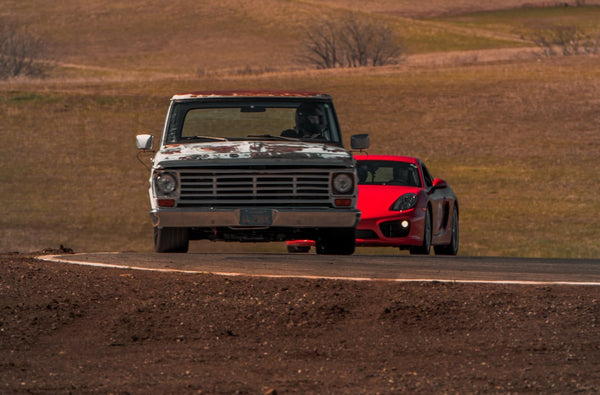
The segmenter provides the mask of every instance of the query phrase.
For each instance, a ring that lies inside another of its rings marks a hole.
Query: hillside
[[[598,132],[599,56],[539,57],[530,40],[537,27],[574,26],[591,35],[599,33],[600,7],[523,8],[524,1],[485,1],[485,8],[498,11],[480,13],[483,1],[431,2],[416,10],[417,2],[333,0],[329,2],[268,0],[258,3],[231,0],[200,3],[194,0],[166,3],[156,0],[110,1],[62,1],[49,8],[40,0],[6,0],[0,8],[0,22],[18,25],[41,36],[56,66],[45,80],[21,78],[0,82],[0,112],[4,126],[0,138],[0,202],[0,251],[33,251],[64,245],[79,251],[151,250],[151,228],[148,218],[147,171],[135,158],[134,135],[144,132],[159,135],[170,96],[175,92],[199,89],[280,89],[321,90],[333,94],[346,141],[352,133],[371,133],[372,153],[413,155],[423,158],[434,175],[446,179],[458,194],[461,205],[461,255],[482,255],[572,257],[600,257],[598,186],[600,139]],[[367,13],[395,27],[411,51],[405,62],[395,66],[357,69],[313,70],[296,62],[304,28],[316,18],[352,13]],[[226,248],[262,250],[281,246],[237,244]],[[219,250],[222,244],[195,245],[196,250]],[[395,250],[383,249],[367,253],[399,253]]]
[[[63,0],[49,7],[41,0],[28,1],[6,0],[0,12],[0,21],[9,25],[20,26],[43,39],[48,57],[62,66],[52,75],[86,75],[105,78],[117,72],[121,75],[135,71],[138,79],[141,72],[153,75],[195,76],[236,73],[240,74],[305,68],[298,59],[303,50],[304,31],[311,24],[324,18],[339,19],[351,12],[363,16],[367,14],[394,27],[406,46],[409,54],[460,50],[519,47],[524,45],[518,34],[499,34],[488,29],[471,29],[459,28],[442,20],[431,21],[424,19],[478,11],[521,8],[532,3],[525,1],[492,1],[482,2],[473,0],[416,2],[407,0],[395,1],[376,1],[336,0],[327,2],[266,0],[259,3],[236,0],[210,1],[200,3],[194,0],[184,0],[168,3],[157,0],[108,1],[92,0]],[[600,0],[588,0],[586,4],[600,4]]]

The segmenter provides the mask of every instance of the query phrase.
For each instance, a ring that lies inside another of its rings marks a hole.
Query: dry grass
[[[419,2],[412,0],[330,0],[326,2],[329,7],[334,8],[372,13],[392,15],[411,18],[428,18],[434,16],[441,16],[456,15],[487,11],[492,11],[506,9],[515,9],[528,8],[534,5],[550,5],[560,3],[557,1],[547,1],[539,2],[535,1],[511,0],[490,0],[486,1],[470,0],[456,0],[452,1],[442,0],[429,0],[425,2]],[[323,2],[316,0],[306,0],[307,3],[311,3],[316,6],[322,5]],[[599,5],[598,0],[589,0],[584,3],[590,5]],[[573,5],[577,2],[573,0],[561,1],[562,4],[567,3]]]
[[[251,3],[231,11],[232,0],[193,11],[203,32],[202,39],[183,40],[186,25],[185,1],[164,13],[155,1],[114,2],[135,17],[129,24],[136,34],[118,35],[119,7],[103,7],[104,2],[70,0],[44,9],[45,17],[56,22],[37,24],[61,51],[57,60],[74,65],[54,72],[54,77],[45,81],[16,81],[0,84],[0,111],[3,127],[0,137],[0,202],[0,251],[31,251],[63,244],[79,251],[118,250],[151,250],[151,229],[147,215],[147,170],[135,160],[134,135],[142,131],[159,135],[169,98],[174,92],[201,89],[269,88],[323,90],[334,95],[347,142],[351,133],[370,132],[373,153],[405,154],[423,157],[435,175],[444,178],[454,187],[461,201],[461,255],[600,257],[599,200],[600,142],[599,121],[600,74],[597,57],[544,59],[525,57],[509,61],[489,60],[453,61],[450,54],[442,61],[408,62],[402,66],[374,69],[274,72],[261,75],[235,75],[247,70],[281,69],[291,52],[290,27],[304,23],[313,2],[295,2],[300,11],[284,25],[292,3],[272,1],[267,23],[246,23],[237,41],[230,35],[219,41],[220,34],[247,16],[256,22],[261,8]],[[9,2],[8,9],[24,21],[43,17],[33,11],[35,2]],[[230,245],[226,248],[283,250],[282,245]],[[195,57],[208,59],[204,71],[188,70]],[[225,248],[221,243],[197,243],[194,248],[216,250]],[[74,35],[63,30],[84,28],[80,41],[67,44]],[[355,6],[351,0],[327,3],[347,9]],[[366,9],[391,2],[366,2]],[[145,41],[154,36],[157,44],[149,47]],[[424,26],[422,21],[414,21],[414,26]],[[225,68],[235,72],[228,77]],[[327,12],[342,12],[335,7]]]
[[[431,1],[424,5],[420,2],[404,1],[369,1],[341,0],[329,2],[267,0],[260,2],[233,0],[203,2],[201,6],[196,0],[182,0],[170,3],[156,0],[113,0],[109,2],[97,0],[63,0],[49,8],[42,0],[21,1],[7,0],[0,11],[0,22],[6,20],[25,26],[33,33],[43,37],[54,60],[64,63],[150,73],[168,72],[187,76],[252,68],[286,70],[298,68],[298,54],[302,51],[303,31],[308,24],[325,16],[339,17],[350,12],[368,13],[393,25],[406,44],[408,52],[413,54],[443,51],[514,47],[523,45],[518,36],[491,30],[479,23],[474,28],[458,26],[456,21],[429,21],[411,19],[415,14],[423,15],[442,14],[465,10],[490,10],[524,5],[525,1],[491,1],[483,3],[472,0],[453,2]],[[505,18],[503,26],[510,25]],[[600,0],[589,1],[600,4]]]

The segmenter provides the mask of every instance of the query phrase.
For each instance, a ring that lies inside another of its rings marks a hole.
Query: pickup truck
[[[154,151],[154,137],[150,134],[137,135],[138,154],[149,151],[153,154],[150,178],[150,216],[154,232],[154,248],[156,252],[187,252],[190,240],[265,242],[307,239],[315,240],[316,252],[320,254],[352,254],[355,249],[355,229],[360,219],[360,211],[356,208],[358,191],[355,164],[352,154],[343,147],[341,131],[331,96],[324,93],[280,91],[222,91],[218,92],[196,92],[173,95],[169,106],[159,148]],[[351,137],[352,149],[359,150],[369,148],[369,135],[359,134]]]

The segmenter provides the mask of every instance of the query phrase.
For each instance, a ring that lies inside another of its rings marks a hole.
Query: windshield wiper
[[[296,141],[299,139],[295,138],[285,137],[281,136],[277,136],[269,134],[263,134],[259,135],[249,135],[246,137],[251,138],[261,138],[274,140],[291,141]]]
[[[181,139],[192,140],[211,141],[228,141],[228,139],[223,137],[205,136],[194,136],[190,137],[186,137]]]

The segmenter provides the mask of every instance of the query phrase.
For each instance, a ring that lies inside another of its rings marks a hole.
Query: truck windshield
[[[229,140],[280,140],[284,141],[297,139],[302,140],[323,141],[341,145],[341,140],[334,111],[328,103],[314,102],[295,102],[277,103],[267,102],[255,103],[241,102],[211,103],[173,103],[167,135],[167,143],[178,143]]]

